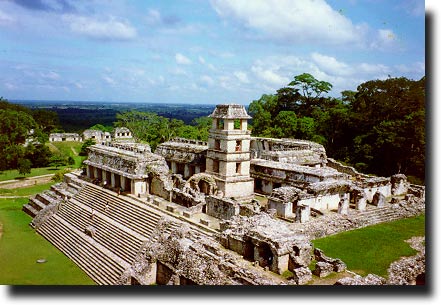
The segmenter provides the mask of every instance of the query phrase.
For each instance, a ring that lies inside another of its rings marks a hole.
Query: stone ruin
[[[42,194],[32,199],[23,209],[33,217],[36,230],[56,245],[69,242],[57,240],[59,233],[49,231],[54,228],[93,246],[108,257],[97,263],[102,264],[110,258],[116,264],[108,269],[115,273],[107,275],[92,271],[93,263],[86,259],[69,254],[69,243],[59,247],[99,283],[118,284],[206,284],[210,285],[263,284],[308,284],[316,277],[325,277],[332,273],[346,271],[346,265],[341,260],[327,257],[320,249],[314,249],[309,240],[377,223],[422,214],[425,210],[425,187],[409,184],[405,175],[399,174],[389,177],[374,177],[366,175],[327,157],[322,145],[308,141],[288,139],[252,138],[247,127],[248,115],[242,105],[217,105],[212,115],[213,121],[208,142],[178,138],[160,144],[153,153],[148,145],[134,142],[126,129],[118,129],[120,140],[103,141],[89,147],[88,156],[83,173],[65,175],[65,182],[46,194]],[[356,276],[338,281],[342,285],[355,283],[360,285],[385,282],[374,275],[363,278]],[[118,239],[100,239],[103,231],[109,236],[126,236]],[[313,273],[309,268],[312,258],[317,262]],[[89,217],[91,208],[94,214],[95,224]],[[281,277],[289,271],[290,278]],[[425,273],[420,267],[415,273]],[[393,270],[403,269],[392,265]]]

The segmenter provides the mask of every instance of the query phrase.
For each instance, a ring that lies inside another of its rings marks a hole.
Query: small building
[[[207,142],[180,138],[175,138],[157,146],[155,153],[165,158],[168,166],[173,174],[181,174],[185,180],[196,174],[205,172],[206,157],[207,151]]]
[[[95,141],[97,143],[110,142],[112,139],[111,134],[108,132],[104,132],[100,130],[99,130],[88,129],[83,132],[83,139],[86,140],[91,139]]]
[[[78,133],[51,133],[49,136],[49,141],[52,142],[75,141],[80,142],[82,141],[82,140]]]
[[[133,142],[134,139],[133,138],[131,131],[126,127],[118,127],[114,129],[113,139],[114,141]]]

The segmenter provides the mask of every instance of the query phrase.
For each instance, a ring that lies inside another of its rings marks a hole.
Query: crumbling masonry
[[[347,269],[343,261],[326,257],[319,249],[312,249],[311,239],[377,223],[420,214],[425,212],[425,187],[408,184],[406,176],[399,174],[389,177],[373,177],[362,174],[327,157],[323,146],[309,141],[251,137],[246,123],[250,117],[243,106],[234,104],[217,105],[210,116],[213,120],[208,142],[183,139],[176,139],[160,144],[154,153],[147,144],[136,143],[127,129],[119,129],[112,140],[91,132],[85,134],[97,140],[97,144],[90,147],[83,172],[66,174],[63,182],[30,199],[23,209],[34,218],[32,224],[36,230],[76,263],[99,284],[188,284],[227,285],[250,284],[256,285],[293,284],[301,285],[309,283],[314,276],[322,277],[332,272],[341,272]],[[309,268],[312,259],[318,261],[313,274]],[[425,271],[420,270],[411,276],[409,281]],[[345,280],[341,284],[357,281],[363,283],[358,277],[355,281]],[[287,278],[280,275],[289,271],[291,276]]]

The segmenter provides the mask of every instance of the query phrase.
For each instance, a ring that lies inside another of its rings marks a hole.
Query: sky
[[[0,0],[0,96],[12,100],[53,100],[219,104],[224,103],[248,104],[266,94],[272,94],[293,80],[296,75],[310,72],[317,80],[330,82],[333,86],[330,96],[339,97],[342,90],[356,90],[358,85],[369,80],[402,77],[417,80],[425,75],[425,9],[423,0],[170,0],[163,1],[132,0]]]

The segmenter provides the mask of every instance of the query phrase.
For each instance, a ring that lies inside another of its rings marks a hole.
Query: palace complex
[[[327,257],[320,249],[313,249],[312,239],[374,224],[425,213],[425,188],[408,183],[406,176],[399,174],[389,177],[376,177],[365,175],[328,157],[323,146],[313,142],[294,139],[279,139],[251,137],[247,124],[250,117],[243,106],[234,104],[218,104],[210,116],[213,122],[207,142],[177,138],[161,144],[152,152],[148,144],[137,143],[127,128],[117,129],[113,135],[89,130],[82,135],[84,139],[93,138],[97,144],[90,146],[84,170],[66,174],[63,182],[32,198],[23,208],[33,219],[31,226],[78,265],[98,284],[242,285],[277,285],[284,284],[301,285],[311,283],[313,276],[324,277],[333,272],[345,272],[346,266],[340,259]],[[341,281],[340,284],[362,283],[392,284],[381,278],[372,277],[368,279],[352,276]],[[416,282],[426,270],[419,269],[409,277]],[[52,141],[69,137],[77,139],[78,135],[61,135],[51,137]],[[288,271],[292,274],[289,278],[280,276]],[[316,262],[313,273],[310,268],[312,261]]]

